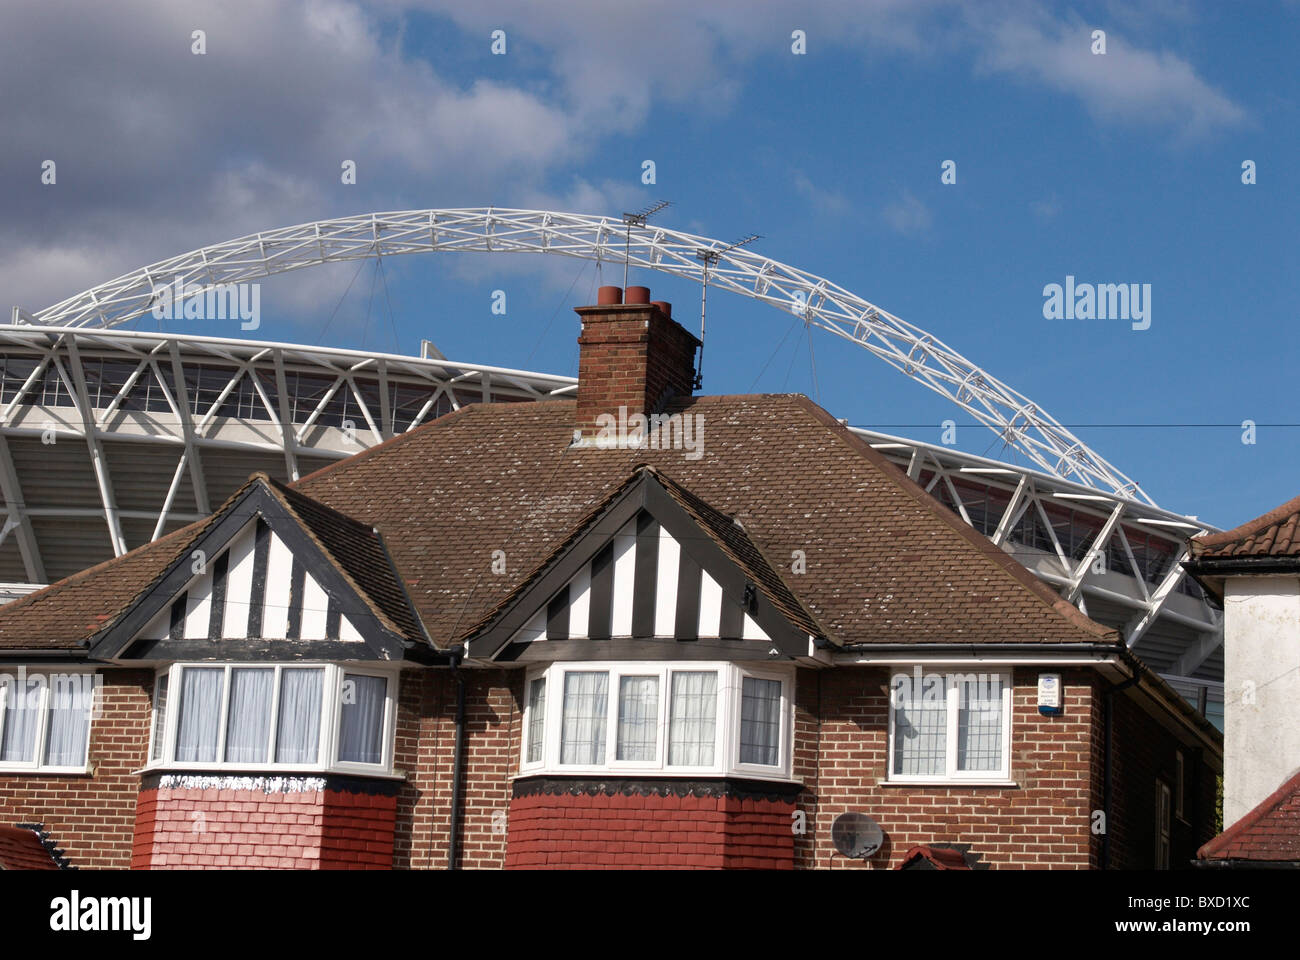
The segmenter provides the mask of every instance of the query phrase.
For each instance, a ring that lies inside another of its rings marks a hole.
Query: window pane
[[[318,668],[291,668],[281,670],[281,686],[279,700],[275,759],[277,763],[308,764],[317,762],[320,733],[323,681],[323,670]]]
[[[157,760],[162,757],[166,727],[166,718],[169,675],[164,674],[159,677],[155,702],[155,708],[153,730],[153,738],[150,759]]]
[[[545,707],[546,678],[533,679],[530,685],[528,705],[529,719],[527,763],[541,762],[544,756]]]
[[[602,764],[605,760],[605,732],[608,709],[608,672],[567,672],[565,677],[562,719],[561,764]]]
[[[673,672],[671,684],[671,711],[668,764],[678,766],[707,766],[713,764],[716,734],[717,672]]]
[[[185,668],[182,672],[177,739],[175,760],[185,762],[216,762],[220,719],[224,688],[224,670],[220,668]]]
[[[958,720],[957,764],[960,771],[996,771],[1002,768],[1002,683],[1000,677],[978,677],[960,678],[956,684],[959,699]]]
[[[342,699],[339,750],[339,761],[344,762],[379,764],[383,762],[382,747],[387,682],[385,678],[345,673]]]
[[[34,761],[37,735],[41,718],[41,702],[43,698],[44,684],[39,678],[29,677],[21,685],[16,677],[4,677],[6,689],[3,736],[0,740],[0,762],[27,763]]]
[[[65,674],[56,676],[51,684],[49,728],[46,741],[44,763],[49,766],[80,767],[85,766],[94,689],[94,674]]]
[[[895,678],[893,693],[894,739],[893,774],[909,776],[942,776],[946,774],[946,683],[942,677],[927,676],[915,690],[911,677],[900,675]]]
[[[740,750],[740,762],[776,766],[779,761],[779,739],[781,720],[781,681],[744,677],[742,681],[742,704]]]
[[[231,763],[265,763],[268,755],[274,679],[275,670],[267,668],[232,668],[230,703],[227,722],[225,761]]]
[[[619,719],[617,749],[617,759],[633,761],[655,761],[657,753],[658,709],[658,678],[624,676],[620,680]]]

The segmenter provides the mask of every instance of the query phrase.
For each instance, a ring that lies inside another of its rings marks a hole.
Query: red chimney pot
[[[631,304],[644,305],[650,303],[650,288],[643,286],[629,286],[626,290],[624,303]]]
[[[601,286],[597,292],[597,304],[602,306],[607,305],[617,305],[623,303],[623,290],[619,286]]]
[[[664,301],[652,301],[652,305],[656,307],[667,317],[671,318],[672,314],[672,306],[670,302]]]

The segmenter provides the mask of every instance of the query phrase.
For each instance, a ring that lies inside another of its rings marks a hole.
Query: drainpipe
[[[465,706],[466,696],[464,678],[460,665],[463,655],[463,649],[451,653],[451,664],[457,687],[457,702],[455,720],[455,735],[452,791],[448,846],[448,861],[446,870],[457,870],[459,850],[459,837],[462,789],[462,761],[464,749],[465,719]]]
[[[1128,679],[1116,685],[1108,687],[1104,692],[1104,762],[1103,785],[1103,813],[1105,829],[1102,835],[1101,870],[1110,870],[1110,840],[1112,805],[1112,757],[1113,735],[1113,709],[1114,695],[1136,685],[1140,680],[1140,674],[1135,674]]]

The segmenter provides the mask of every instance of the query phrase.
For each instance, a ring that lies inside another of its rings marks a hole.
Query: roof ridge
[[[1229,530],[1192,538],[1194,555],[1199,555],[1205,548],[1221,546],[1232,543],[1245,540],[1252,536],[1261,534],[1274,525],[1278,525],[1300,512],[1300,495],[1255,518],[1247,521]]]

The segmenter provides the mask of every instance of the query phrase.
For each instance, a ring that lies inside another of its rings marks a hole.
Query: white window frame
[[[525,675],[519,776],[530,776],[542,773],[573,776],[602,775],[680,777],[742,776],[748,779],[791,781],[794,668],[712,661],[563,661],[533,666]],[[710,765],[672,765],[667,762],[673,673],[712,672],[718,673],[714,760]],[[605,755],[604,764],[565,764],[560,762],[565,674],[572,672],[604,672],[608,674]],[[739,763],[742,681],[745,676],[781,682],[781,721],[779,729],[778,762],[775,766]],[[655,761],[621,761],[617,759],[618,712],[621,678],[655,676],[658,682],[658,724]],[[541,760],[529,762],[531,711],[529,692],[534,679],[546,680]]]
[[[944,686],[946,731],[945,736],[945,774],[928,776],[896,773],[894,768],[896,727],[895,682],[900,675],[912,680],[917,674],[910,668],[892,670],[888,683],[888,732],[885,782],[902,784],[991,785],[1012,785],[1010,766],[1013,704],[1013,678],[1010,671],[973,669],[960,666],[926,664],[920,666],[920,676],[944,675]],[[959,721],[959,700],[956,677],[979,673],[1000,678],[1002,698],[1001,762],[997,770],[961,771],[957,769],[957,756]]]
[[[171,664],[155,676],[153,706],[150,716],[150,743],[146,770],[225,771],[280,773],[313,773],[326,772],[376,776],[392,776],[399,670],[364,664],[309,662],[186,662]],[[262,763],[237,763],[224,761],[232,669],[274,669],[274,673],[268,745],[268,760]],[[323,669],[321,719],[316,762],[311,764],[274,763],[282,673],[286,669]],[[184,761],[175,760],[182,671],[188,668],[224,669],[221,715],[217,733],[218,760],[214,762]],[[338,761],[338,753],[341,725],[341,700],[345,674],[385,678],[387,684],[381,737],[382,763],[376,764]],[[168,700],[163,732],[164,741],[160,759],[153,760],[158,690],[162,676],[168,676]]]
[[[86,750],[80,765],[48,765],[43,762],[52,714],[50,707],[51,684],[47,681],[42,687],[40,711],[42,719],[38,727],[32,762],[0,762],[0,773],[61,774],[84,774],[90,771],[89,755],[98,691],[92,692],[91,708],[87,715]],[[0,685],[0,743],[3,738],[9,692],[15,688],[19,675],[15,667],[14,673],[8,669],[0,670],[0,674],[11,677],[13,682]],[[36,670],[26,669],[26,678],[56,674],[96,675],[93,668],[79,668],[60,665],[56,670]]]

